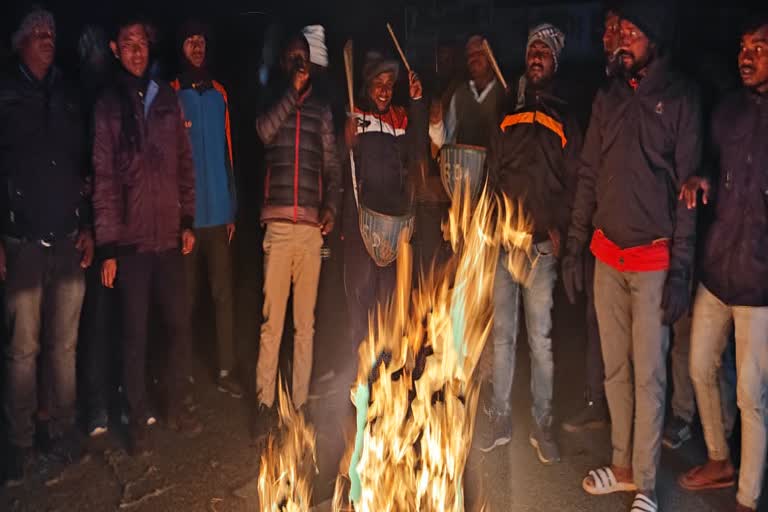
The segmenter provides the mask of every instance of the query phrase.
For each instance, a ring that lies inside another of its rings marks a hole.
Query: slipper
[[[635,498],[631,507],[630,512],[658,512],[658,505],[650,499],[641,493],[638,493]]]
[[[735,486],[736,482],[734,473],[714,479],[706,478],[699,475],[705,466],[698,466],[683,474],[678,479],[678,484],[684,489],[690,491],[695,491],[719,489],[729,488]]]
[[[585,492],[595,496],[604,495],[620,492],[632,492],[637,491],[637,486],[633,483],[623,482],[619,482],[611,468],[608,466],[589,471],[588,475],[583,479],[582,486]]]

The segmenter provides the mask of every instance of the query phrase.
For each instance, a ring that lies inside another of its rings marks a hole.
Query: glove
[[[576,294],[583,291],[584,277],[583,251],[580,243],[575,238],[569,238],[566,245],[566,253],[562,260],[561,264],[563,284],[570,303],[574,304],[576,300]]]
[[[668,274],[664,287],[661,307],[663,311],[663,325],[672,325],[689,310],[691,300],[690,287],[690,279],[686,270],[671,270]]]

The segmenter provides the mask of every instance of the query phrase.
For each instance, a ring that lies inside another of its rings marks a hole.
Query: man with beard
[[[197,242],[187,261],[186,275],[189,298],[190,325],[194,325],[195,310],[200,292],[199,279],[201,267],[205,268],[205,276],[209,284],[215,311],[216,341],[218,352],[218,368],[217,387],[219,391],[240,399],[244,391],[233,374],[235,365],[234,306],[231,243],[235,233],[236,204],[228,98],[225,88],[210,76],[208,52],[209,34],[206,26],[195,20],[187,20],[180,29],[180,42],[182,54],[182,70],[179,76],[171,85],[176,91],[181,103],[190,140],[196,175],[195,179],[196,187],[195,230]]]
[[[765,256],[768,243],[768,161],[764,135],[768,129],[768,16],[751,19],[742,34],[738,64],[743,87],[725,98],[715,111],[712,122],[712,142],[716,159],[717,178],[691,177],[680,195],[690,209],[696,207],[698,190],[703,191],[703,203],[715,202],[715,219],[707,234],[700,266],[701,280],[694,303],[690,366],[708,453],[708,462],[691,470],[680,478],[680,484],[689,491],[729,487],[735,483],[735,471],[731,462],[722,413],[718,374],[720,359],[728,343],[728,330],[735,323],[738,403],[741,410],[742,442],[736,511],[752,511],[757,509],[762,488],[768,439],[765,396],[768,379],[768,263]]]
[[[192,252],[194,246],[195,174],[191,151],[178,100],[172,88],[148,77],[150,45],[146,24],[142,20],[128,19],[118,24],[110,44],[113,53],[120,65],[113,84],[107,88],[95,106],[93,154],[94,182],[94,210],[97,245],[102,258],[102,285],[117,289],[121,304],[123,385],[129,416],[128,449],[131,454],[139,454],[148,448],[146,427],[149,414],[146,380],[147,345],[149,326],[150,305],[156,305],[168,336],[167,391],[167,420],[171,429],[192,434],[200,433],[202,426],[187,413],[184,404],[190,336],[184,273],[184,257]]]
[[[9,339],[4,347],[5,385],[4,409],[10,450],[3,462],[7,485],[20,485],[25,477],[25,464],[30,459],[35,437],[34,416],[41,404],[50,415],[49,433],[55,458],[67,463],[77,459],[82,452],[75,421],[77,332],[85,288],[83,269],[91,265],[93,251],[84,148],[84,129],[77,90],[68,83],[54,64],[56,45],[56,27],[52,13],[34,7],[26,12],[11,40],[18,59],[16,64],[0,78],[0,273],[0,280],[5,282],[5,318]],[[37,385],[39,363],[43,366],[42,386]]]
[[[391,104],[399,72],[398,63],[375,52],[368,52],[362,71],[363,87],[360,100],[347,124],[346,143],[354,155],[354,167],[345,172],[345,190],[343,220],[344,254],[344,280],[350,326],[350,342],[357,346],[367,335],[369,313],[374,312],[377,303],[384,305],[396,287],[396,268],[394,264],[379,267],[367,251],[362,237],[358,216],[359,207],[364,206],[384,215],[397,216],[404,215],[410,210],[413,192],[413,168],[425,157],[427,141],[427,113],[422,96],[422,85],[417,75],[412,71],[408,76],[410,102],[409,109]]]
[[[504,110],[506,92],[496,79],[487,54],[483,47],[483,36],[473,35],[468,40],[465,48],[466,64],[471,80],[460,85],[453,94],[444,120],[436,111],[432,113],[429,131],[432,142],[438,149],[445,144],[463,144],[487,147]]]
[[[605,427],[609,420],[608,409],[605,394],[604,380],[605,376],[600,340],[600,336],[594,302],[594,288],[592,284],[594,280],[595,257],[590,253],[586,253],[584,260],[585,289],[586,301],[586,345],[585,349],[586,399],[586,406],[574,416],[563,422],[562,427],[565,431],[573,433]],[[612,77],[617,71],[617,56],[619,48],[619,30],[620,22],[618,14],[615,9],[608,9],[605,14],[603,40],[604,52],[606,63],[605,71],[608,78]]]
[[[548,23],[532,28],[529,34],[526,57],[527,70],[520,82],[526,89],[519,92],[520,106],[502,120],[501,128],[492,139],[488,157],[489,177],[497,190],[514,202],[520,202],[532,221],[532,247],[529,254],[515,255],[502,250],[496,272],[494,287],[493,403],[491,434],[480,450],[489,451],[510,441],[512,433],[510,398],[514,374],[520,298],[522,294],[532,362],[531,386],[533,397],[533,420],[529,439],[543,465],[560,461],[559,450],[552,432],[553,359],[551,338],[553,295],[562,230],[568,225],[582,137],[581,130],[569,110],[568,104],[555,93],[555,80],[559,57],[564,45],[565,36],[559,29]],[[507,267],[508,261],[525,259],[527,267],[523,279]]]
[[[597,259],[594,283],[595,300],[606,376],[605,385],[612,425],[613,464],[590,472],[582,484],[585,491],[596,496],[621,491],[637,491],[632,511],[655,512],[658,508],[655,489],[665,407],[669,327],[688,310],[695,237],[695,212],[673,201],[685,180],[697,170],[701,159],[701,113],[697,88],[672,69],[664,50],[674,23],[672,15],[662,2],[628,2],[619,9],[621,20],[620,60],[623,72],[595,97],[584,147],[576,199],[562,266],[564,284],[571,300],[583,285],[583,252],[594,227],[590,249]]]

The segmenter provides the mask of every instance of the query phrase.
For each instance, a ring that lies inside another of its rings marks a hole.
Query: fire
[[[357,411],[357,434],[348,451],[337,482],[332,506],[335,511],[350,510],[350,504],[356,512],[445,511],[464,512],[464,473],[474,431],[480,386],[476,368],[493,325],[493,282],[502,247],[510,254],[503,262],[518,279],[523,279],[531,242],[529,223],[518,206],[485,192],[474,205],[466,186],[462,201],[454,201],[446,227],[456,256],[446,267],[421,276],[416,291],[411,291],[411,248],[405,240],[399,245],[397,290],[390,303],[379,305],[378,314],[370,318],[368,338],[360,345],[358,375],[350,395]],[[272,437],[260,464],[259,491],[263,511],[308,511],[311,494],[308,479],[315,455],[315,432],[292,407],[286,393],[280,392],[281,441],[278,446]]]
[[[309,510],[312,494],[311,480],[316,468],[316,438],[314,428],[306,422],[302,413],[295,410],[289,395],[280,385],[278,400],[279,426],[280,435],[279,440],[270,434],[266,448],[262,455],[258,480],[258,493],[261,512],[305,512]]]
[[[474,206],[466,188],[463,200],[453,202],[447,227],[456,256],[446,269],[421,278],[418,288],[411,296],[411,256],[408,244],[403,243],[398,258],[398,288],[391,303],[380,307],[376,322],[371,322],[368,337],[360,347],[358,379],[352,391],[352,400],[356,407],[358,432],[349,469],[350,489],[349,498],[357,512],[390,511],[464,511],[463,475],[471,445],[480,387],[475,371],[492,326],[493,311],[492,290],[501,247],[523,249],[510,252],[504,263],[519,277],[524,278],[525,261],[531,241],[525,217],[509,202],[484,193]],[[341,501],[337,495],[335,501],[338,511]]]

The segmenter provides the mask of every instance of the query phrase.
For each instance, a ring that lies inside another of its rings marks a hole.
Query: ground
[[[249,446],[248,425],[251,399],[236,400],[217,392],[211,377],[210,357],[197,355],[195,367],[195,392],[199,405],[196,412],[205,425],[204,433],[193,439],[180,437],[159,424],[153,428],[153,454],[132,458],[125,454],[122,438],[112,429],[108,435],[89,446],[89,454],[82,463],[63,470],[39,460],[32,477],[20,488],[0,490],[0,510],[17,512],[92,511],[122,510],[136,512],[173,511],[239,512],[258,510],[254,481],[259,467],[257,450]],[[559,434],[563,455],[562,463],[548,467],[540,464],[528,442],[530,400],[527,347],[523,342],[519,349],[513,409],[516,418],[513,442],[486,455],[473,449],[467,469],[467,510],[478,510],[484,502],[486,510],[514,512],[570,510],[600,512],[628,510],[633,496],[622,495],[597,498],[586,495],[579,484],[588,470],[609,461],[609,431],[583,435]],[[330,497],[352,411],[349,394],[358,354],[343,341],[343,286],[333,258],[325,266],[318,309],[315,366],[309,411],[318,428],[318,460],[320,467],[315,486],[315,503],[320,503]],[[558,289],[553,332],[556,368],[555,409],[560,420],[582,406],[584,337],[582,307],[568,305]],[[680,512],[713,512],[730,510],[734,502],[734,490],[692,494],[682,490],[674,483],[680,472],[703,460],[705,455],[700,433],[679,452],[663,451],[658,488],[660,510]],[[481,412],[477,428],[482,430],[487,420]],[[257,324],[255,307],[250,321]]]

